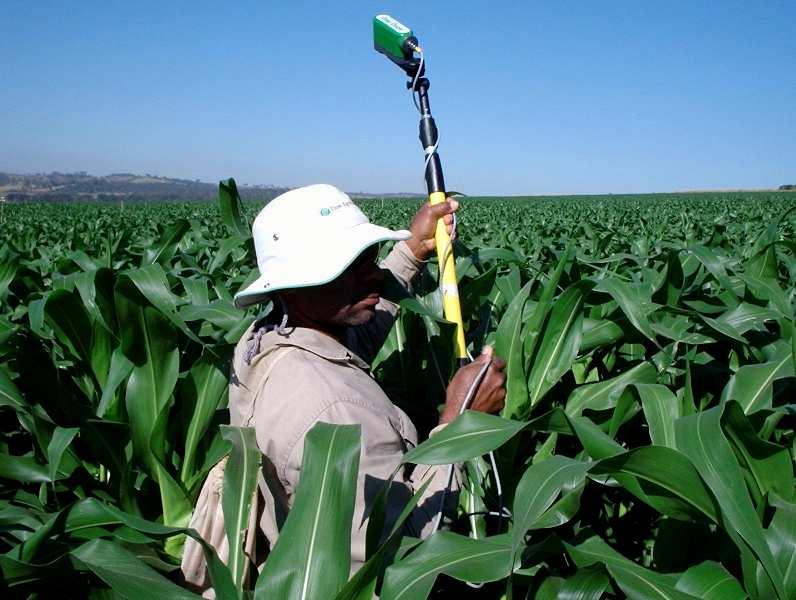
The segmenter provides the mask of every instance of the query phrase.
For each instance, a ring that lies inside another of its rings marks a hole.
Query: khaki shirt
[[[235,350],[229,394],[230,421],[233,425],[254,427],[258,446],[264,455],[265,473],[260,475],[260,487],[266,503],[259,525],[273,548],[300,479],[305,435],[318,422],[337,424],[359,424],[361,428],[361,448],[351,543],[352,573],[362,566],[365,559],[365,513],[384,483],[400,463],[405,452],[418,444],[417,431],[405,412],[393,404],[373,378],[365,358],[372,359],[391,328],[398,306],[382,298],[369,323],[348,329],[345,345],[318,331],[306,328],[288,328],[285,334],[272,331],[257,336],[258,323],[254,323],[242,337]],[[403,529],[409,535],[425,537],[431,534],[447,477],[447,466],[418,466],[398,470],[388,500],[387,523],[396,518],[415,491],[428,479],[432,480]],[[422,265],[416,260],[405,242],[399,242],[380,265],[407,287]],[[451,497],[455,498],[459,485],[459,469],[455,466]]]

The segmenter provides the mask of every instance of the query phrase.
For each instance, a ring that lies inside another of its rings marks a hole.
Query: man
[[[365,526],[360,526],[368,505],[401,461],[404,452],[418,443],[416,429],[405,413],[389,400],[371,375],[368,364],[386,338],[399,307],[379,296],[385,276],[393,276],[406,288],[435,248],[434,233],[437,220],[442,217],[449,228],[457,202],[421,206],[407,231],[393,231],[370,223],[345,193],[329,185],[313,185],[289,191],[270,202],[254,220],[253,233],[260,277],[234,297],[239,308],[272,299],[275,308],[269,316],[252,324],[236,346],[229,393],[230,420],[233,425],[254,427],[265,465],[259,483],[266,504],[259,525],[272,547],[276,542],[299,481],[305,434],[318,422],[361,425],[361,451],[351,543],[352,573],[365,561]],[[396,516],[417,488],[430,477],[432,481],[405,525],[408,533],[425,537],[432,533],[440,498],[447,483],[446,468],[417,465],[410,474],[399,471],[388,501],[388,516]],[[502,407],[505,394],[504,361],[495,356],[469,408],[494,413]],[[486,354],[458,372],[449,384],[438,429],[454,419],[475,376],[492,355]],[[380,242],[397,242],[380,267],[376,262]],[[454,478],[454,496],[459,484]]]

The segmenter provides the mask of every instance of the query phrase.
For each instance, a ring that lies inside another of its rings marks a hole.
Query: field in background
[[[554,597],[560,593],[648,597],[654,588],[668,598],[697,598],[714,585],[724,585],[721,597],[796,597],[796,509],[793,474],[794,444],[796,257],[796,193],[738,193],[463,199],[458,221],[457,264],[468,345],[474,355],[487,342],[508,360],[508,400],[499,424],[463,423],[483,441],[467,454],[452,438],[442,450],[467,459],[468,478],[455,531],[393,558],[383,580],[382,597],[425,597],[439,572],[451,575],[437,584],[454,588],[464,576],[491,582],[481,592],[485,598],[499,597],[510,586],[515,597]],[[225,419],[227,371],[231,348],[256,315],[233,308],[232,294],[257,276],[248,225],[259,208],[228,197],[220,203],[113,206],[89,205],[7,205],[0,207],[0,466],[0,564],[4,580],[23,596],[59,581],[82,595],[108,587],[134,595],[123,572],[147,567],[147,576],[174,580],[181,539],[140,525],[140,519],[184,528],[206,472],[228,449],[217,428]],[[402,305],[401,315],[372,368],[393,399],[428,430],[454,365],[450,326],[442,320],[433,260]],[[357,200],[375,223],[405,229],[418,205],[413,200]],[[102,542],[118,549],[119,578],[109,577]],[[485,448],[497,448],[502,494],[497,492]],[[135,522],[101,512],[100,504],[140,518]],[[470,571],[444,567],[456,555]],[[421,580],[418,574],[429,565],[442,565]],[[466,538],[471,528],[487,540]],[[498,558],[482,562],[484,549]]]

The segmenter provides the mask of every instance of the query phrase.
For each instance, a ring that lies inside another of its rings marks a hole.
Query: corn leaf
[[[147,597],[155,597],[170,600],[197,600],[201,597],[178,586],[161,575],[130,552],[121,546],[102,539],[94,539],[73,550],[70,554],[98,576],[120,595],[128,599]]]
[[[223,486],[221,498],[225,529],[229,550],[227,564],[236,586],[241,588],[246,561],[243,548],[244,536],[249,521],[253,497],[257,487],[257,476],[260,464],[260,452],[257,445],[254,429],[228,426],[221,426],[222,437],[231,443],[231,453],[224,471]]]
[[[738,544],[745,544],[761,563],[779,598],[786,598],[783,583],[783,575],[764,539],[762,526],[757,516],[746,488],[740,468],[721,427],[722,406],[678,419],[675,425],[675,436],[678,449],[691,460],[713,493],[721,511],[721,522],[730,537]]]
[[[477,540],[447,532],[437,532],[421,544],[407,557],[397,562],[387,569],[380,597],[384,600],[421,600],[426,598],[437,576],[442,573],[463,581],[476,582],[494,581],[507,576],[511,568],[511,547],[506,536],[499,536]]]
[[[254,598],[286,598],[305,600],[321,597],[333,597],[344,585],[348,577],[350,565],[350,541],[360,448],[359,441],[360,425],[332,425],[320,422],[314,426],[306,436],[301,472],[301,480],[295,494],[294,502],[275,546],[258,579],[255,590]]]

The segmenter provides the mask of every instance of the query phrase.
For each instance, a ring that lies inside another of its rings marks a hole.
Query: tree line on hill
[[[92,176],[85,172],[67,173],[56,172],[19,175],[0,172],[0,199],[10,202],[96,202],[102,203],[164,201],[180,202],[214,200],[218,193],[218,185],[206,182],[164,177],[147,174],[139,175],[128,173],[119,173],[106,176]],[[243,199],[267,201],[290,189],[285,187],[243,185],[238,188]]]

